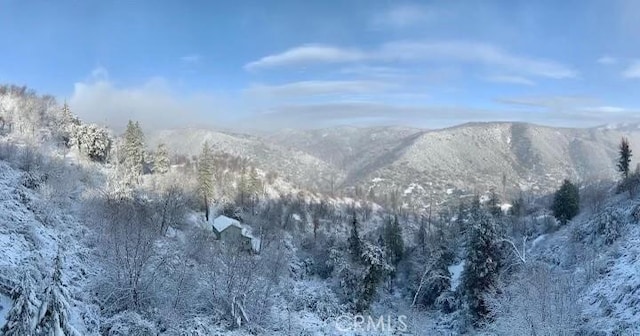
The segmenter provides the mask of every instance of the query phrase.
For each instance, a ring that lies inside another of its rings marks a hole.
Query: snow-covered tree
[[[69,105],[65,102],[62,108],[61,113],[56,126],[62,139],[61,139],[65,146],[69,148],[77,144],[76,134],[77,128],[81,125],[80,121],[71,111]]]
[[[36,310],[37,300],[33,291],[34,284],[31,276],[26,271],[22,276],[19,285],[15,288],[11,294],[12,299],[14,303],[12,307],[7,314],[5,324],[0,331],[0,335],[7,336],[29,336],[34,335],[37,311]]]
[[[553,335],[564,336],[580,334],[580,327],[585,323],[581,318],[582,311],[580,294],[581,282],[573,273],[555,269],[551,266],[543,263],[533,263],[526,266],[504,286],[487,296],[487,300],[491,313],[491,323],[486,327],[490,335]]]
[[[500,217],[502,214],[501,203],[498,194],[494,191],[496,190],[492,190],[490,194],[489,201],[488,199],[487,205],[489,212],[496,218]]]
[[[395,267],[399,263],[403,256],[404,252],[404,241],[402,235],[402,229],[399,223],[397,215],[392,218],[389,218],[385,224],[383,233],[383,237],[385,249],[388,258]]]
[[[144,158],[144,135],[138,122],[134,122],[130,120],[127,126],[124,137],[124,163],[127,181],[131,184],[135,184],[139,183],[141,174],[142,176],[145,161]]]
[[[350,236],[348,240],[349,251],[355,260],[360,260],[362,253],[362,241],[359,234],[359,225],[356,214],[354,212],[353,217],[351,224],[351,232]]]
[[[423,307],[433,307],[443,292],[448,291],[451,287],[451,276],[448,269],[449,261],[448,251],[442,249],[438,247],[431,247],[429,253],[424,255],[422,254],[415,256],[414,274],[411,278],[412,282],[411,287],[413,298],[412,306]]]
[[[107,130],[93,124],[88,125],[84,124],[84,125],[75,126],[75,134],[74,134],[79,150],[92,160],[99,162],[104,162],[107,160],[111,147],[112,141]]]
[[[364,241],[362,245],[362,250],[361,259],[363,264],[366,268],[364,272],[364,276],[360,282],[361,286],[360,294],[356,303],[356,310],[360,312],[367,310],[375,297],[377,288],[382,279],[391,272],[393,271],[393,267],[386,262],[384,252],[381,248],[366,241]]]
[[[490,215],[476,205],[472,208],[471,221],[468,233],[468,242],[466,248],[466,258],[465,265],[462,277],[462,287],[471,317],[474,323],[478,323],[487,317],[488,310],[484,297],[488,291],[492,289],[497,280],[500,255],[499,245],[495,222]]]
[[[68,302],[68,293],[62,282],[62,259],[59,252],[54,261],[54,270],[51,283],[46,287],[41,304],[39,309],[36,328],[36,335],[41,336],[71,336],[80,335],[70,323],[69,312],[70,306]]]
[[[630,173],[630,167],[632,152],[630,148],[629,141],[627,138],[623,137],[619,146],[619,157],[618,161],[617,166],[618,171],[622,174],[623,179],[628,178]]]
[[[427,232],[424,217],[421,217],[419,226],[418,231],[415,236],[415,241],[416,245],[420,250],[420,251],[424,253],[426,249],[427,245]]]
[[[580,209],[580,196],[578,187],[576,186],[568,180],[564,180],[563,185],[555,192],[552,208],[554,215],[563,225],[577,215]]]
[[[153,172],[157,174],[164,174],[168,172],[170,167],[170,163],[168,150],[165,144],[159,144],[156,150],[154,157],[153,168]]]
[[[199,158],[197,171],[198,189],[198,193],[203,200],[203,204],[205,208],[205,215],[207,222],[209,219],[209,203],[213,195],[213,177],[214,161],[212,149],[209,144],[205,141]]]

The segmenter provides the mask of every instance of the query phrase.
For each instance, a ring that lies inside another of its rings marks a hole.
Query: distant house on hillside
[[[250,250],[255,253],[259,253],[260,249],[260,239],[253,236],[251,233],[250,227],[244,225],[237,220],[222,215],[215,218],[212,225],[213,230],[219,240],[228,241],[236,241],[244,246],[248,250]]]

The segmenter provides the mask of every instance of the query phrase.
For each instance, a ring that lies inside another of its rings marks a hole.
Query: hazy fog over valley
[[[3,39],[0,55],[0,336],[141,335],[640,335],[640,160],[640,1],[628,0],[598,1],[290,1],[38,1],[0,0],[0,29]]]

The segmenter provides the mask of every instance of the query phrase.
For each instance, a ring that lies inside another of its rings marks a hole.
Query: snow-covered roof
[[[252,247],[253,251],[258,252],[260,251],[261,243],[261,242],[260,238],[254,237],[249,229],[245,228],[241,231],[242,236],[243,236],[249,239],[251,244],[251,249]]]
[[[234,226],[239,228],[242,229],[242,226],[239,221],[222,215],[214,219],[213,226],[217,232],[222,232],[231,226]]]

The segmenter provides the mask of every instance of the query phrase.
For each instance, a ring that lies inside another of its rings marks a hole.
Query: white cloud
[[[181,56],[180,61],[186,64],[194,64],[198,63],[202,60],[202,56],[198,54],[191,54],[189,55]]]
[[[619,59],[609,56],[606,55],[601,57],[596,62],[602,65],[612,65],[617,63]]]
[[[357,94],[364,93],[381,92],[391,87],[391,84],[374,81],[303,81],[277,85],[266,85],[260,84],[251,86],[246,92],[254,96],[265,98],[294,98],[324,95],[349,94]]]
[[[622,75],[626,78],[640,78],[640,60],[635,60],[623,71]]]
[[[601,113],[609,113],[611,114],[628,112],[632,110],[630,110],[626,108],[614,106],[594,106],[592,107],[586,107],[582,110],[587,111]]]
[[[372,23],[374,27],[382,27],[403,28],[431,21],[437,17],[439,13],[432,8],[427,7],[414,4],[404,4],[389,9],[373,16]]]
[[[493,45],[482,43],[459,41],[450,41],[429,43],[408,41],[386,43],[379,52],[380,58],[390,60],[434,60],[469,63],[478,63],[536,76],[559,79],[577,77],[577,72],[569,67],[553,61],[519,56],[511,54]]]
[[[442,62],[475,64],[509,70],[510,72],[557,79],[578,77],[578,73],[570,67],[554,61],[514,55],[490,44],[459,41],[431,42],[410,41],[397,41],[387,43],[374,50],[366,51],[355,49],[347,49],[331,46],[308,45],[294,48],[279,54],[267,56],[257,61],[247,64],[245,68],[251,70],[262,68],[278,67],[294,65],[307,65],[333,63],[351,63],[361,61],[394,62],[429,62],[437,61]]]
[[[258,60],[245,65],[245,70],[254,70],[262,68],[277,67],[297,65],[302,65],[314,63],[335,63],[352,62],[364,59],[365,55],[361,52],[357,50],[351,50],[330,46],[313,44],[309,44],[290,49],[282,53],[264,57]]]
[[[346,75],[354,75],[363,77],[391,79],[395,79],[406,78],[411,76],[407,70],[405,69],[395,67],[375,66],[360,64],[353,66],[345,67],[339,70],[339,73]]]
[[[505,118],[501,112],[468,108],[424,106],[405,106],[396,104],[344,101],[327,103],[282,105],[270,108],[267,112],[258,115],[250,120],[245,120],[245,126],[271,129],[278,128],[308,128],[329,127],[341,125],[356,125],[363,126],[401,124],[422,127],[436,127],[451,126],[467,120],[486,121]]]
[[[531,86],[532,86],[537,84],[533,81],[524,77],[518,76],[508,76],[504,75],[502,76],[491,76],[486,78],[487,81],[497,83],[513,84]]]
[[[515,106],[523,107],[526,109],[513,113],[523,119],[527,118],[527,114],[539,114],[550,120],[560,120],[567,121],[569,125],[575,126],[581,124],[584,126],[593,126],[602,123],[640,121],[638,110],[626,107],[610,105],[602,105],[599,99],[594,97],[579,95],[558,95],[556,96],[541,96],[519,97],[500,99],[496,100],[500,103]]]
[[[599,101],[593,97],[580,95],[555,95],[553,96],[529,96],[521,97],[503,98],[497,99],[498,102],[504,104],[517,106],[534,107],[541,107],[555,109],[564,109],[569,108],[573,109],[584,106],[591,106]]]
[[[102,79],[75,83],[74,91],[69,101],[72,110],[84,120],[108,126],[116,130],[121,130],[129,119],[140,121],[145,129],[155,129],[179,126],[188,123],[204,123],[216,120],[212,114],[212,106],[221,107],[221,101],[213,95],[205,93],[182,96],[176,93],[164,78],[152,78],[141,85],[124,87],[118,87],[108,80]]]

